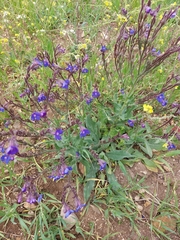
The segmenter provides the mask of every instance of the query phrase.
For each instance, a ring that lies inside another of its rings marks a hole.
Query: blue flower
[[[92,92],[92,97],[94,98],[98,98],[100,95],[99,91],[96,89]]]
[[[168,141],[167,149],[170,150],[176,149],[176,147],[173,143],[169,142]]]
[[[67,80],[60,80],[56,81],[56,84],[60,87],[66,89],[68,89],[70,83],[69,79],[65,79]]]
[[[90,131],[86,128],[82,126],[80,126],[80,137],[82,138],[90,134]]]
[[[65,69],[71,73],[74,73],[78,71],[79,67],[76,65],[74,65],[68,64],[67,68]]]
[[[135,120],[128,120],[128,124],[130,127],[134,127]]]
[[[40,111],[42,112],[38,112],[40,113],[40,117],[43,118],[45,118],[47,115],[47,111],[45,110]]]
[[[0,107],[0,112],[5,112],[5,109],[2,107]]]
[[[93,100],[93,98],[89,97],[86,98],[86,103],[89,105]]]
[[[76,208],[74,211],[74,212],[78,212],[79,211],[85,206],[86,206],[86,204],[82,204],[78,198],[76,196],[75,200],[75,204]]]
[[[104,160],[100,159],[98,159],[98,164],[100,165],[100,169],[98,170],[104,170],[106,168],[107,164]]]
[[[56,129],[56,130],[54,134],[55,139],[57,140],[61,140],[62,139],[61,135],[63,134],[63,130],[61,129]]]
[[[39,112],[33,112],[31,116],[31,120],[34,121],[39,121],[41,118],[41,113]]]
[[[54,180],[52,181],[56,181],[63,178],[67,175],[68,175],[71,170],[72,172],[72,168],[71,166],[67,166],[64,162],[64,164],[61,164],[56,167],[52,172],[52,174],[48,177],[51,178]]]
[[[82,71],[82,73],[88,73],[88,69],[87,68],[83,68]]]
[[[104,45],[102,45],[100,51],[103,53],[107,51],[107,47]]]
[[[160,50],[156,50],[156,48],[153,48],[151,51],[152,55],[157,57],[158,56],[161,54]]]
[[[167,101],[165,98],[164,93],[159,94],[156,98],[156,100],[160,103],[161,103],[162,106],[166,106],[168,102]]]
[[[18,153],[19,152],[17,143],[15,139],[13,138],[12,138],[9,143],[8,148],[6,150],[6,154],[10,155],[14,155]]]
[[[64,217],[67,218],[70,214],[74,213],[74,210],[70,209],[70,207],[65,203],[64,205],[63,203],[64,213],[65,214]]]
[[[42,194],[40,194],[38,193],[35,185],[34,184],[35,178],[33,178],[28,176],[24,178],[24,184],[21,190],[21,191],[18,196],[18,203],[21,203],[22,202],[23,194],[25,193],[27,198],[26,201],[27,202],[31,204],[34,203],[38,202],[38,203],[40,202],[42,198]]]
[[[146,13],[150,13],[151,9],[149,6],[145,6],[145,11]]]
[[[45,97],[44,93],[41,93],[38,97],[38,102],[41,102],[46,100],[46,95]]]
[[[136,31],[134,29],[130,28],[129,31],[129,33],[131,36],[135,34]]]
[[[14,157],[10,155],[6,154],[5,154],[1,156],[1,161],[5,163],[6,164],[10,163],[9,162],[14,160]]]
[[[171,18],[175,18],[177,14],[175,13],[177,12],[175,12],[171,14],[170,17]]]

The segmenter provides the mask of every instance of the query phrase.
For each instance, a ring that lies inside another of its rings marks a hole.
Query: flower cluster
[[[153,107],[152,106],[147,104],[143,104],[143,111],[144,111],[151,114],[152,112],[153,114]]]
[[[69,174],[69,173],[72,169],[72,167],[71,166],[67,166],[65,163],[61,163],[57,166],[56,167],[55,169],[54,169],[49,177],[50,178],[54,180],[52,181],[56,181],[63,178],[67,175]]]
[[[12,137],[7,148],[7,150],[2,143],[0,146],[0,151],[2,154],[1,158],[0,158],[2,162],[5,162],[3,163],[8,164],[9,162],[14,160],[14,156],[19,153],[18,145],[15,139],[15,137]]]
[[[38,121],[42,118],[45,118],[47,115],[47,111],[43,110],[39,112],[33,112],[31,115],[31,120],[34,121]]]
[[[24,178],[24,184],[21,190],[21,191],[18,196],[18,203],[21,203],[23,200],[23,196],[25,193],[26,197],[26,202],[31,203],[29,204],[35,203],[39,203],[42,199],[42,194],[39,194],[37,191],[35,184],[34,185],[35,178],[33,178],[28,176]]]

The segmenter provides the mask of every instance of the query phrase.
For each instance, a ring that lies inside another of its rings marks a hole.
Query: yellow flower
[[[152,112],[153,114],[153,107],[152,106],[147,104],[143,104],[143,111],[144,111],[151,114]]]
[[[164,43],[164,39],[159,39],[159,42],[162,46]]]
[[[106,79],[103,77],[100,79],[103,81]]]
[[[108,8],[111,9],[112,5],[112,2],[110,1],[104,1],[104,5]]]
[[[0,43],[7,43],[8,41],[8,39],[6,38],[2,38],[1,40],[0,38]]]
[[[175,89],[178,89],[178,86],[175,86]]]
[[[162,147],[167,148],[168,144],[169,143],[165,143],[165,145],[164,143]]]
[[[158,68],[158,72],[161,73],[164,71],[160,68],[159,70]]]
[[[14,63],[20,64],[20,61],[17,59],[13,60],[16,62]]]
[[[123,22],[121,23],[127,22],[127,18],[124,16],[120,14],[117,14],[117,18],[118,22]]]
[[[170,5],[172,6],[176,6],[178,4],[175,2]]]
[[[85,44],[79,44],[78,47],[79,50],[86,49],[87,49],[87,44],[83,43]]]

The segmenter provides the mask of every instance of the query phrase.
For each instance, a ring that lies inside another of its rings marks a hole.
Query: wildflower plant
[[[11,164],[11,162],[36,157],[43,167],[41,174],[47,176],[55,184],[65,178],[68,178],[68,185],[63,189],[61,203],[64,209],[65,218],[84,209],[89,200],[96,185],[95,179],[102,176],[106,177],[112,191],[117,195],[119,189],[123,190],[117,182],[113,172],[112,162],[117,162],[123,170],[125,164],[130,166],[136,161],[141,160],[149,170],[158,169],[158,162],[153,160],[154,150],[163,150],[163,144],[167,142],[167,150],[173,150],[177,148],[173,142],[178,133],[172,129],[167,128],[172,120],[176,121],[180,113],[180,102],[171,95],[180,84],[180,77],[176,68],[168,70],[163,80],[158,86],[154,87],[155,80],[151,80],[149,74],[154,73],[162,64],[167,66],[172,62],[176,65],[180,51],[180,38],[175,35],[163,49],[159,49],[158,42],[159,34],[165,25],[176,17],[179,7],[175,7],[165,12],[159,21],[158,15],[161,10],[159,6],[152,8],[151,1],[146,2],[142,0],[136,26],[131,20],[127,9],[122,9],[122,13],[126,20],[121,24],[118,36],[114,46],[113,53],[114,67],[108,53],[112,52],[112,48],[103,44],[97,47],[98,54],[93,54],[103,65],[102,73],[105,78],[106,88],[96,72],[96,66],[91,67],[91,57],[87,55],[87,50],[84,44],[77,50],[79,54],[75,57],[61,45],[56,46],[52,52],[43,51],[34,56],[27,69],[19,95],[12,99],[5,98],[0,104],[0,116],[6,126],[0,133],[2,139],[0,144],[1,156],[1,164]],[[26,197],[26,202],[39,204],[43,196],[38,192],[33,178],[26,176],[24,179],[25,183],[18,196],[18,204]],[[74,176],[80,179],[83,186],[84,200],[80,200],[76,189],[70,183]],[[74,207],[69,206],[67,200],[67,188],[74,194]],[[53,156],[52,160],[41,161],[43,155],[47,157],[51,152]],[[111,9],[112,1],[103,1],[107,8]],[[167,119],[162,117],[165,110],[171,116]],[[82,173],[78,170],[81,163],[86,170]],[[34,140],[33,144],[29,139]]]

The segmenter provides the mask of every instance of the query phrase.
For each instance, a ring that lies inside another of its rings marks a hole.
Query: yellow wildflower
[[[165,143],[165,145],[164,143],[162,147],[167,148],[168,144],[169,143]]]
[[[117,14],[117,18],[118,22],[123,22],[121,23],[127,22],[127,18],[124,16],[120,14]]]
[[[8,41],[8,39],[6,38],[2,38],[1,40],[0,38],[0,43],[7,43]]]
[[[14,63],[20,64],[20,61],[17,59],[13,60],[16,62]]]
[[[164,39],[159,39],[159,42],[162,46],[164,43]]]
[[[106,79],[103,77],[100,79],[103,81]]]
[[[160,68],[159,70],[158,68],[158,72],[161,73],[164,71]]]
[[[143,104],[143,111],[144,111],[151,114],[152,112],[153,114],[153,107],[152,106],[147,104]]]
[[[78,47],[79,50],[86,49],[87,49],[87,44],[83,43],[85,44],[79,44]]]
[[[110,1],[104,1],[104,5],[108,8],[111,9],[112,5],[112,2]]]
[[[175,86],[175,89],[178,89],[178,86]]]

